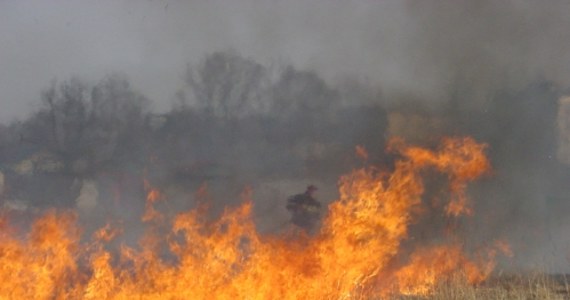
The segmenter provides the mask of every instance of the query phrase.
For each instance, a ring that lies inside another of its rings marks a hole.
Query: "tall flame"
[[[251,190],[246,190],[242,204],[235,208],[227,208],[216,221],[206,221],[203,206],[177,215],[168,226],[168,234],[157,234],[162,216],[153,206],[161,197],[159,191],[146,184],[148,195],[146,211],[142,219],[149,228],[155,228],[142,238],[140,247],[133,248],[123,245],[118,256],[108,249],[107,243],[119,233],[110,226],[98,230],[89,244],[80,243],[73,213],[49,212],[35,222],[26,239],[20,239],[6,228],[8,223],[3,220],[0,237],[0,298],[5,299],[361,299],[399,294],[429,294],[438,283],[460,275],[473,285],[482,281],[492,272],[496,250],[491,249],[473,259],[463,252],[460,244],[453,241],[413,249],[409,257],[403,257],[402,243],[407,240],[416,209],[421,205],[424,186],[422,175],[430,168],[442,173],[449,179],[450,198],[442,209],[451,218],[473,214],[465,191],[467,183],[479,177],[490,168],[484,153],[485,146],[469,138],[445,139],[437,151],[408,146],[400,140],[392,140],[389,148],[399,157],[392,172],[384,172],[372,167],[355,170],[339,179],[340,199],[330,205],[319,232],[312,237],[305,234],[259,235],[252,218]]]

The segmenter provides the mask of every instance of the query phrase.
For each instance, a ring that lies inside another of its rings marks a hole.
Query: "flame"
[[[484,154],[485,146],[470,138],[445,139],[437,151],[408,146],[400,140],[391,141],[390,150],[400,155],[392,172],[383,172],[373,167],[357,169],[339,179],[339,199],[331,204],[319,232],[314,235],[262,235],[257,232],[252,217],[251,188],[242,193],[242,204],[234,208],[227,208],[216,221],[208,221],[204,216],[205,205],[177,215],[168,225],[168,232],[161,235],[158,228],[165,219],[153,205],[163,198],[159,190],[145,183],[148,194],[145,214],[141,217],[150,231],[141,239],[140,247],[120,246],[119,255],[108,249],[108,243],[120,233],[109,225],[96,232],[92,242],[85,244],[80,242],[74,214],[70,212],[60,213],[52,211],[35,221],[27,237],[23,240],[5,229],[7,222],[1,220],[0,251],[0,298],[5,299],[363,299],[401,294],[425,295],[431,293],[436,284],[461,274],[469,283],[476,284],[484,280],[494,268],[495,249],[472,260],[460,244],[454,241],[414,249],[407,258],[403,254],[402,243],[408,239],[409,228],[421,203],[424,190],[422,175],[426,169],[435,169],[449,177],[450,198],[443,209],[452,218],[472,214],[465,190],[467,183],[487,172],[489,163]],[[197,192],[203,198],[206,194],[206,185]],[[504,251],[509,248],[502,242],[496,246]]]
[[[483,261],[477,262],[466,257],[459,245],[444,245],[431,248],[421,249],[412,255],[410,263],[396,272],[396,283],[401,293],[406,295],[429,294],[436,285],[443,280],[449,281],[458,276],[462,276],[469,284],[476,284],[481,282],[488,277],[494,267],[494,259],[495,252],[491,251]]]
[[[141,218],[142,222],[148,222],[154,220],[161,221],[162,215],[160,212],[155,209],[154,204],[163,198],[159,190],[152,187],[148,180],[144,179],[144,187],[147,192],[145,212]]]
[[[369,154],[368,156],[368,152],[365,147],[361,145],[357,145],[355,148],[355,152],[356,156],[364,161],[368,160]]]
[[[504,255],[508,257],[513,257],[514,255],[513,251],[511,248],[510,244],[504,240],[496,240],[495,242],[495,246],[497,250],[498,250]]]

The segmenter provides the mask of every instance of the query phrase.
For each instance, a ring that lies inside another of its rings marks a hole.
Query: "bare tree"
[[[91,109],[89,119],[90,129],[89,133],[90,147],[100,147],[99,151],[92,153],[93,158],[96,162],[114,159],[126,159],[134,153],[141,153],[141,149],[142,143],[147,133],[147,128],[146,123],[149,112],[150,102],[147,98],[136,92],[130,87],[129,83],[125,77],[118,75],[113,75],[104,79],[92,89],[91,98]]]
[[[206,112],[225,119],[244,116],[253,112],[259,112],[265,109],[266,101],[263,101],[264,86],[268,83],[267,70],[263,66],[252,60],[240,56],[232,52],[217,52],[207,56],[197,67],[188,67],[187,71],[186,82],[191,91],[197,105]]]
[[[74,156],[80,149],[81,139],[87,123],[87,116],[89,108],[89,93],[87,85],[75,78],[58,86],[55,83],[42,94],[42,101],[43,107],[38,113],[37,117],[42,121],[47,122],[47,126],[45,129],[49,130],[48,139],[47,141],[50,149],[64,156]],[[46,120],[41,120],[43,116]]]
[[[54,83],[46,90],[42,94],[40,109],[29,119],[25,123],[23,136],[24,140],[50,152],[59,157],[67,167],[73,168],[75,162],[81,161],[85,164],[92,165],[110,161],[118,156],[135,148],[145,130],[145,122],[148,111],[149,101],[145,98],[131,89],[126,78],[118,75],[113,75],[105,78],[93,87],[75,78],[60,84]]]
[[[331,107],[339,104],[339,94],[336,90],[329,87],[326,82],[313,71],[300,71],[291,66],[287,66],[282,70],[278,80],[273,86],[272,93],[273,102],[272,103],[272,110],[274,114],[286,117],[290,117],[293,114],[301,114],[305,113],[321,115],[328,112]]]

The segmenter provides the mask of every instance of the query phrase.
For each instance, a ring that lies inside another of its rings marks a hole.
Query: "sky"
[[[570,4],[565,1],[431,1],[361,1],[319,0],[261,1],[247,0],[225,1],[141,0],[0,0],[0,123],[24,117],[38,107],[41,91],[54,80],[63,81],[75,76],[90,81],[97,81],[107,74],[117,72],[126,74],[134,87],[152,100],[157,111],[169,109],[174,94],[183,84],[182,78],[187,65],[196,63],[210,52],[230,49],[268,65],[290,63],[302,69],[315,69],[330,82],[348,75],[380,86],[389,94],[404,91],[437,103],[447,97],[449,86],[460,80],[473,87],[473,97],[485,97],[485,92],[499,84],[517,86],[538,78],[556,81],[562,85],[570,83],[570,14]]]

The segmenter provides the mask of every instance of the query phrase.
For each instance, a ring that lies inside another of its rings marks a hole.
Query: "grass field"
[[[570,299],[570,275],[548,275],[541,273],[536,273],[525,275],[503,275],[494,277],[479,286],[472,286],[459,282],[449,282],[440,284],[432,295],[423,297],[413,296],[401,296],[395,298],[397,299],[434,299],[438,300],[457,299],[542,299],[548,300],[553,299]]]

